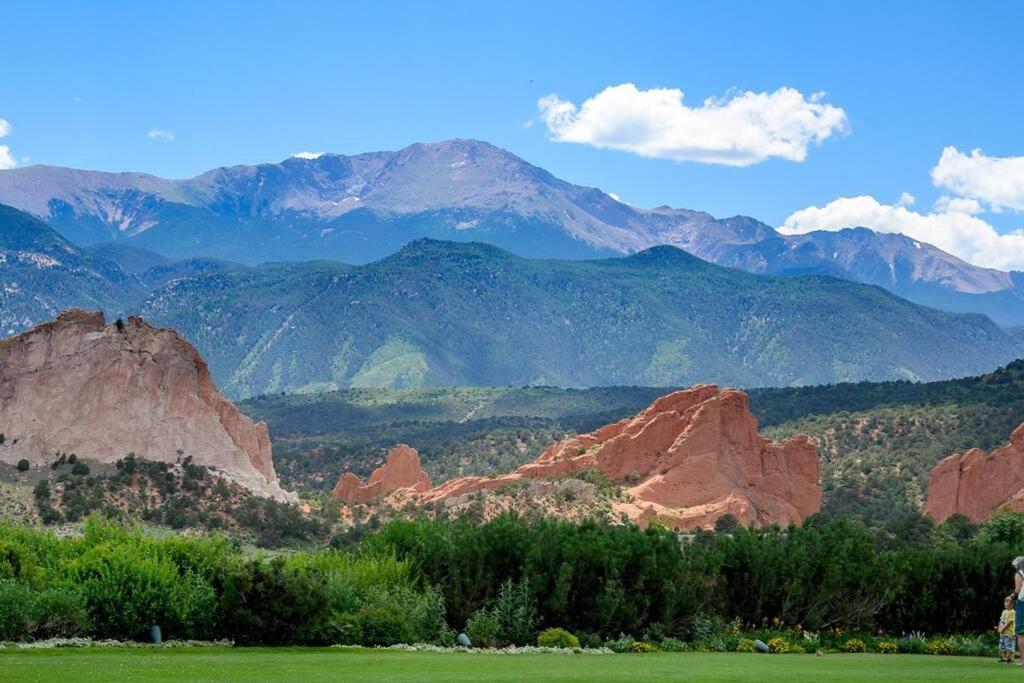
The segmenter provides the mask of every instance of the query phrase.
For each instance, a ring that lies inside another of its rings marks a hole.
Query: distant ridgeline
[[[167,179],[140,173],[111,173],[38,165],[0,171],[0,202],[34,214],[81,247],[110,241],[156,251],[172,260],[221,259],[246,263],[323,259],[362,264],[389,256],[409,241],[421,238],[487,242],[527,258],[596,258],[636,253],[653,246],[670,244],[713,263],[759,273],[787,275],[824,274],[882,287],[908,300],[946,310],[983,313],[1004,326],[1024,326],[1024,274],[974,266],[932,245],[898,234],[880,233],[861,227],[784,236],[768,224],[746,216],[717,218],[701,211],[663,206],[647,209],[630,205],[597,188],[577,186],[484,141],[457,139],[349,156],[329,153],[271,163],[215,168],[190,179]]]
[[[419,449],[424,468],[436,482],[455,476],[503,472],[530,461],[554,441],[568,433],[582,433],[637,412],[667,389],[614,387],[580,390],[534,387],[529,388],[463,388],[407,390],[347,390],[316,395],[264,396],[241,402],[240,408],[255,418],[268,421],[274,443],[276,467],[286,487],[328,491],[343,471],[350,470],[363,476],[380,463],[385,449],[402,441]],[[803,432],[817,439],[821,455],[825,513],[846,512],[877,523],[923,507],[927,476],[941,458],[974,446],[990,449],[1004,443],[1024,418],[1024,361],[1016,361],[996,371],[979,377],[928,383],[894,382],[846,384],[749,391],[751,407],[765,435],[778,440]]]
[[[934,380],[980,372],[1021,356],[1021,341],[984,317],[947,313],[911,304],[881,289],[824,276],[788,277],[759,276],[710,264],[673,247],[657,247],[629,257],[592,261],[527,260],[490,246],[421,240],[378,262],[356,268],[329,263],[278,264],[175,280],[152,295],[143,307],[144,316],[179,330],[202,351],[220,385],[233,397],[339,388],[445,386],[686,386],[707,382],[746,387],[892,379]]]
[[[757,275],[712,264],[673,246],[656,246],[630,256],[587,261],[530,260],[486,244],[416,240],[384,259],[359,267],[324,261],[244,266],[202,257],[176,262],[123,242],[79,248],[24,212],[0,206],[0,331],[6,336],[43,321],[72,306],[105,310],[114,318],[140,312],[156,324],[175,328],[208,359],[215,382],[232,398],[270,393],[373,387],[553,385],[575,387],[620,385],[683,386],[709,382],[745,387],[782,386],[883,379],[936,380],[981,372],[1024,354],[1024,339],[982,316],[949,313],[913,304],[879,288],[823,275],[792,277]]]

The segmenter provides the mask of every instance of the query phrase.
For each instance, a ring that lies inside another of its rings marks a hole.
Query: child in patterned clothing
[[[1008,597],[1004,600],[1004,609],[1001,614],[999,623],[996,629],[999,636],[999,642],[998,649],[1000,658],[998,661],[1004,663],[1012,663],[1015,649],[1015,617],[1014,606],[1012,598]]]

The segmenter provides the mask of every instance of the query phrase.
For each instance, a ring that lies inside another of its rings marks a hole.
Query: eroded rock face
[[[1018,511],[1024,511],[1024,423],[1015,429],[1008,444],[987,454],[979,448],[971,449],[962,454],[954,454],[943,459],[932,471],[929,478],[925,512],[937,522],[941,522],[957,512],[964,515],[974,522],[982,522],[1003,506]]]
[[[358,504],[365,503],[379,496],[384,496],[399,491],[410,493],[421,493],[431,489],[431,481],[428,475],[421,469],[419,456],[416,450],[404,444],[399,444],[388,451],[385,464],[373,471],[365,486],[357,476],[350,472],[345,473],[338,482],[333,491],[333,496],[345,502]]]
[[[625,485],[632,502],[617,501],[612,508],[643,524],[653,517],[679,530],[713,526],[718,517],[729,513],[745,524],[798,523],[820,509],[819,463],[815,446],[807,436],[798,436],[777,445],[758,435],[756,419],[749,413],[747,397],[743,392],[706,385],[663,396],[638,415],[550,446],[538,459],[505,476],[457,478],[422,491],[396,487],[390,495],[397,499],[412,497],[421,502],[446,500],[479,490],[494,490],[519,480],[554,478],[584,469],[597,469],[617,483]],[[346,473],[335,490],[336,497],[350,490],[354,477]]]
[[[24,458],[35,464],[51,461],[56,452],[75,453],[80,457],[105,462],[116,461],[131,452],[146,459],[173,462],[181,451],[196,463],[208,466],[261,495],[292,500],[296,497],[280,488],[273,466],[269,436],[265,423],[253,423],[219,392],[197,351],[173,330],[156,328],[133,316],[121,325],[105,324],[103,313],[72,310],[23,333],[0,341],[0,433],[5,434],[5,444],[0,447],[0,460],[12,463]]]

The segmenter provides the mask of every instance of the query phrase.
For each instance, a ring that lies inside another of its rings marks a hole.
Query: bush
[[[865,644],[861,639],[851,638],[844,642],[841,647],[842,652],[849,653],[862,653],[866,652],[866,648]]]
[[[44,500],[48,502],[52,494],[49,482],[45,479],[40,479],[33,488],[33,495],[38,500]]]
[[[500,589],[494,612],[500,626],[500,632],[499,637],[502,645],[511,644],[520,646],[532,643],[536,633],[537,615],[535,606],[536,602],[528,584],[524,582],[514,583],[509,580],[503,583]]]
[[[924,647],[924,653],[931,655],[948,655],[952,653],[952,645],[949,639],[941,638],[935,638],[928,641]]]
[[[900,653],[909,654],[924,654],[927,643],[926,639],[920,633],[911,633],[911,634],[899,640],[897,644]]]
[[[134,639],[144,637],[151,625],[160,624],[167,636],[185,638],[203,638],[208,636],[217,600],[212,587],[200,577],[190,572],[181,573],[172,561],[142,542],[134,547],[128,544],[95,546],[77,559],[71,568],[72,574],[84,593],[91,621],[100,638]]]
[[[17,470],[20,472],[27,472],[30,468],[30,462],[26,459],[20,459],[17,464]]]
[[[987,656],[996,648],[985,642],[985,639],[981,637],[957,636],[950,639],[951,654],[959,656]]]
[[[88,632],[90,624],[84,595],[77,590],[69,587],[54,587],[39,591],[35,594],[28,612],[29,618],[29,632],[32,638],[66,638],[82,636]]]
[[[780,637],[775,637],[768,640],[766,643],[769,649],[770,653],[775,653],[779,654],[788,653],[790,649],[789,642]]]
[[[671,652],[688,652],[690,649],[689,645],[685,642],[671,637],[666,637],[660,641],[659,647],[662,651]]]
[[[541,647],[546,647],[575,649],[580,647],[579,639],[576,636],[562,628],[550,628],[541,632],[537,638],[537,645]]]
[[[362,644],[371,647],[387,646],[402,643],[409,643],[412,639],[412,632],[407,619],[403,613],[393,606],[368,606],[361,609],[357,614],[361,632]]]
[[[736,648],[736,652],[747,653],[752,653],[756,652],[756,647],[754,641],[747,638],[743,638],[738,641]]]
[[[466,626],[466,633],[475,647],[491,648],[498,647],[501,628],[497,615],[492,611],[482,607],[471,615]]]
[[[658,651],[657,647],[650,643],[642,641],[634,641],[631,646],[630,651],[634,653],[652,653]]]
[[[333,644],[348,645],[359,645],[363,644],[363,637],[362,624],[359,615],[351,613],[343,613],[335,616],[332,621],[330,627],[331,634],[328,638]]]
[[[631,652],[634,641],[632,637],[621,633],[618,639],[609,640],[604,643],[604,646],[616,653],[626,653]]]
[[[4,580],[0,582],[0,640],[22,640],[57,637],[73,637],[85,634],[89,625],[83,596],[72,588],[58,587],[35,591],[24,581]]]
[[[898,652],[898,646],[897,642],[890,640],[881,640],[876,645],[876,651],[881,654],[894,654]]]
[[[71,469],[71,474],[79,476],[87,476],[90,472],[90,468],[85,462],[81,461],[76,461],[73,465]]]
[[[720,533],[733,533],[739,525],[739,522],[735,516],[730,513],[720,516],[715,522],[714,527],[715,532]]]
[[[0,584],[0,641],[7,640],[20,640],[27,639],[29,630],[26,616],[26,606],[31,603],[32,595],[29,586],[21,581],[9,580],[2,580]]]

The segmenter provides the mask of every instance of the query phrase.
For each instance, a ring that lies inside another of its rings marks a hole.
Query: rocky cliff
[[[135,316],[122,323],[106,325],[103,313],[72,310],[23,333],[0,342],[0,431],[5,437],[0,459],[11,464],[23,458],[38,465],[53,458],[56,452],[75,453],[80,457],[103,462],[113,462],[131,452],[151,460],[174,462],[181,453],[260,494],[280,499],[295,499],[280,488],[273,466],[268,432],[265,423],[253,423],[219,392],[198,352],[173,330],[154,328]]]
[[[944,458],[932,471],[929,478],[925,512],[938,522],[942,522],[950,516],[957,513],[965,515],[973,522],[980,522],[991,516],[993,512],[1004,507],[1024,512],[1024,423],[1015,429],[1008,444],[987,454],[976,448]]]
[[[699,386],[662,397],[636,416],[552,445],[536,460],[505,476],[456,478],[431,489],[424,486],[424,473],[411,471],[411,461],[404,460],[402,476],[390,475],[391,459],[370,480],[395,482],[391,491],[383,486],[367,497],[366,488],[352,489],[358,480],[346,473],[334,491],[336,496],[350,502],[363,502],[379,494],[397,502],[412,500],[420,502],[449,501],[480,490],[494,491],[521,480],[563,478],[581,470],[597,470],[625,488],[624,496],[613,504],[613,511],[644,523],[653,518],[679,530],[713,526],[718,517],[732,513],[742,524],[798,523],[820,509],[819,465],[815,446],[806,436],[798,436],[776,445],[758,435],[756,419],[749,412],[746,394],[736,390]]]
[[[401,489],[411,493],[420,493],[431,489],[431,479],[421,468],[418,452],[404,444],[399,444],[388,452],[385,464],[373,471],[366,485],[358,477],[350,472],[346,472],[339,480],[333,491],[333,496],[347,503],[365,503],[378,496],[385,496]]]

